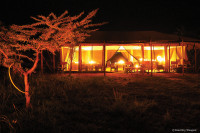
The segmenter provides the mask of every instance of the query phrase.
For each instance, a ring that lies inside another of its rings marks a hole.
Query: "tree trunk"
[[[28,74],[24,74],[24,78],[25,90],[26,106],[27,109],[30,108],[30,100],[29,87],[28,78]]]
[[[39,60],[39,52],[37,52],[36,59],[34,63],[34,64],[31,69],[30,69],[26,72],[23,73],[24,77],[25,91],[26,105],[26,109],[30,108],[31,107],[30,100],[29,85],[28,79],[28,75],[32,73],[36,68]]]

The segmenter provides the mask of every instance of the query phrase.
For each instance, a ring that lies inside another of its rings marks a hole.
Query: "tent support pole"
[[[106,68],[105,57],[106,47],[104,42],[103,47],[102,60],[102,65],[104,73],[104,76],[106,76]]]
[[[63,66],[62,62],[63,56],[62,58],[63,48],[61,46],[60,51],[60,60],[61,70],[63,70]]]
[[[177,56],[177,45],[176,48],[176,69],[178,67]]]
[[[82,72],[82,54],[81,43],[79,46],[79,59],[78,64],[79,66],[78,65],[79,71],[80,72]]]
[[[152,59],[152,44],[150,40],[151,53],[151,78],[152,76],[152,66],[153,68]]]
[[[141,45],[141,50],[142,50],[142,65],[144,65],[144,45],[143,44]],[[143,75],[145,71],[144,68],[142,70]],[[142,66],[143,67],[143,66]]]
[[[169,46],[169,74],[170,72],[170,53],[171,55],[170,50],[170,43]]]
[[[167,59],[168,61],[167,54],[167,46],[164,46],[165,56],[165,72],[167,72],[168,66],[167,67],[168,62]]]
[[[184,51],[183,40],[181,44],[182,46],[182,60],[183,62],[182,67],[182,72],[184,77]]]
[[[195,47],[195,72],[197,72],[197,55],[196,44]]]

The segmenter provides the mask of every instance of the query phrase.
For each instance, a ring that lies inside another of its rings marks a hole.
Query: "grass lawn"
[[[200,132],[200,79],[198,74],[186,74],[183,76],[180,74],[165,74],[154,74],[152,78],[148,74],[142,75],[132,74],[109,74],[105,77],[101,74],[73,74],[71,78],[67,74],[41,75],[33,75],[30,77],[31,99],[32,108],[29,110],[25,110],[25,100],[24,95],[19,92],[12,86],[7,77],[1,78],[0,83],[0,132],[4,133],[5,132],[33,133],[47,132],[45,133],[84,132],[116,132],[147,133],[168,133],[172,132],[172,129],[194,129]],[[12,74],[17,86],[23,89],[23,78]]]

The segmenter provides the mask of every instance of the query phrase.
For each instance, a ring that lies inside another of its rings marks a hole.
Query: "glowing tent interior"
[[[194,46],[194,44],[199,48],[199,40],[191,38],[185,37],[180,37],[176,35],[167,34],[154,31],[147,31],[125,32],[97,31],[92,34],[84,43],[80,43],[75,49],[73,56],[73,60],[70,66],[70,58],[69,54],[70,48],[66,46],[61,48],[60,54],[62,67],[63,71],[69,71],[71,66],[73,71],[111,71],[112,64],[115,65],[119,71],[123,71],[125,67],[142,68],[138,71],[144,70],[143,71],[163,72],[161,71],[172,72],[176,68],[188,63],[187,50]]]

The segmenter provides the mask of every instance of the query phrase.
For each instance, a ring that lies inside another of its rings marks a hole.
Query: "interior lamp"
[[[96,63],[96,62],[92,60],[88,62],[90,63],[88,64],[92,64]]]
[[[118,61],[118,64],[122,64],[126,63],[122,60]]]
[[[139,68],[139,65],[137,64],[136,63],[135,68]]]
[[[164,58],[160,57],[162,56],[157,56],[157,61],[161,62],[164,61]]]

